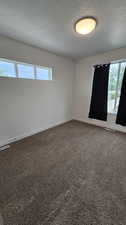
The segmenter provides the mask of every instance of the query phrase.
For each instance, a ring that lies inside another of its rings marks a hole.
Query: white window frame
[[[29,79],[34,80],[35,80],[35,76],[36,76],[35,71],[34,69],[35,65],[24,63],[19,62],[21,63],[17,62],[15,62],[16,70],[17,74],[17,78],[22,79],[26,79],[31,80]],[[29,66],[33,68],[33,76],[34,78],[27,78],[19,77],[18,65],[20,65]]]
[[[117,64],[115,63],[119,64],[118,69],[117,75],[117,79],[115,93],[114,105],[113,112],[108,112],[108,114],[112,115],[116,115],[117,114],[116,110],[116,106],[118,97],[118,91],[119,79],[121,68],[121,64],[124,62],[126,62],[125,60],[121,61],[117,61],[113,62],[113,64]]]
[[[35,70],[36,78],[37,80],[37,68],[44,69],[48,70],[49,74],[49,80],[52,80],[52,68],[40,66],[39,65],[35,65]]]
[[[121,67],[121,62],[119,62],[118,70],[117,77],[116,90],[115,91],[116,95],[114,101],[114,108],[113,111],[114,109],[114,114],[116,114],[116,105],[117,103],[118,91],[119,79]]]
[[[15,77],[11,77],[11,75],[9,76],[0,76],[0,78],[15,78],[13,79],[17,78],[20,79],[35,80],[47,81],[51,81],[53,80],[52,76],[53,72],[53,68],[51,67],[46,67],[38,65],[35,65],[28,63],[16,61],[3,58],[0,58],[0,62],[1,61],[14,64],[15,70],[16,77],[15,75]],[[18,68],[18,64],[24,65],[27,66],[31,66],[33,67],[33,71],[34,75],[33,73],[34,78],[25,78],[19,77]],[[48,78],[50,79],[46,80],[42,79],[37,79],[37,67],[43,69],[47,69],[48,71]]]
[[[6,76],[0,76],[0,78],[17,78],[17,74],[16,63],[15,65],[16,62],[8,59],[2,58],[0,58],[0,62],[1,61],[14,64],[15,72],[16,77]]]

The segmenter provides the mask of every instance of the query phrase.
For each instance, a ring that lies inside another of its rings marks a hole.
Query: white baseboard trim
[[[5,145],[11,144],[11,143],[21,140],[25,138],[41,132],[57,126],[60,125],[61,125],[68,122],[72,120],[73,119],[68,119],[70,120],[61,121],[54,124],[52,124],[44,128],[39,128],[35,130],[27,132],[18,136],[12,138],[2,141],[0,141],[0,147],[4,146]]]
[[[91,121],[89,120],[80,119],[79,117],[79,119],[77,118],[72,119],[74,120],[85,123],[95,126],[104,128],[104,129],[109,130],[125,133],[126,135],[126,127],[122,127],[121,125],[116,125],[119,127],[116,128],[111,125],[109,127],[108,124],[105,123],[107,122],[103,122],[103,124],[102,124],[98,122],[96,121],[98,120],[93,120],[93,122],[91,118]]]

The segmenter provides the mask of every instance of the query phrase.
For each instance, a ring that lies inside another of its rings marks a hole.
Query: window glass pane
[[[51,79],[50,69],[46,68],[36,67],[36,78],[39,80],[51,80],[52,78]]]
[[[0,61],[0,76],[5,77],[16,77],[15,67],[14,63],[4,61]]]
[[[17,64],[18,70],[18,76],[19,78],[34,79],[34,70],[33,66],[21,64]]]
[[[121,92],[122,80],[123,78],[126,65],[126,62],[124,62],[122,63],[111,64],[110,67],[109,78],[108,93],[108,112],[111,113],[117,113],[119,104],[120,96]]]
[[[124,75],[124,73],[126,66],[126,62],[122,62],[124,63],[121,63],[120,71],[119,78],[118,91],[120,95],[120,93],[122,84],[122,80]]]
[[[108,93],[108,111],[109,113],[113,113],[116,112],[116,95],[117,83],[118,75],[119,67],[119,63],[115,63],[117,64],[112,64],[110,65],[109,78]]]
[[[126,62],[122,62],[124,63],[120,63],[120,67],[118,80],[117,87],[117,92],[116,107],[116,112],[118,109],[119,103],[121,91],[122,83],[123,78],[126,65]]]

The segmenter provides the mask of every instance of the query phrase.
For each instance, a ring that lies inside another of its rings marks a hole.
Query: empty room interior
[[[0,225],[126,225],[126,0],[121,0],[0,0]]]

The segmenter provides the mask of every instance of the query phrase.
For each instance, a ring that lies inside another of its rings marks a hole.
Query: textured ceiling
[[[126,46],[126,0],[0,0],[0,34],[26,43],[55,53],[74,58],[79,58],[85,56],[93,55],[97,53],[106,51],[121,47]],[[98,21],[97,29],[90,34],[83,37],[78,35],[74,32],[73,25],[78,18],[90,15],[96,17]]]

